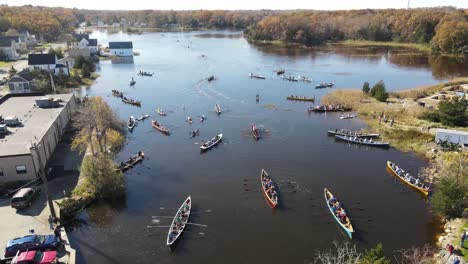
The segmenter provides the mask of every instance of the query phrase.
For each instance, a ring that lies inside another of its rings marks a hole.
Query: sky
[[[211,9],[235,10],[246,9],[305,9],[328,10],[379,8],[406,8],[408,0],[286,0],[271,0],[267,1],[263,0],[139,0],[125,1],[93,0],[0,0],[0,4],[15,5],[27,5],[76,8],[80,9],[123,10],[157,9],[166,10],[188,10]],[[410,0],[410,7],[414,8],[419,7],[452,6],[459,8],[468,8],[468,0]]]

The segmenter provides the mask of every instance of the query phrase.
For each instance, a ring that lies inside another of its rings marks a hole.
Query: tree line
[[[258,41],[272,41],[277,40],[287,43],[292,43],[306,45],[320,45],[330,42],[349,40],[390,41],[409,43],[431,44],[433,50],[445,53],[455,53],[468,55],[468,10],[449,8],[431,8],[429,9],[412,9],[408,10],[398,9],[372,10],[328,11],[303,11],[286,14],[274,15],[266,17],[257,23],[249,26],[245,31],[246,36],[251,40]]]
[[[0,5],[0,31],[5,32],[12,28],[20,30],[27,30],[31,33],[38,35],[47,41],[53,41],[61,38],[69,33],[81,23],[85,22],[89,25],[101,21],[109,25],[123,22],[131,26],[136,24],[151,28],[170,29],[175,27],[179,28],[202,29],[231,29],[244,30],[245,35],[251,40],[258,41],[271,41],[276,40],[288,43],[294,43],[310,46],[345,40],[395,41],[396,42],[430,44],[435,52],[449,53],[468,54],[468,10],[447,7],[441,8],[415,9],[354,10],[342,11],[315,11],[293,10],[286,11],[268,10],[242,11],[208,10],[184,11],[142,10],[134,11],[119,11],[85,10],[28,6],[17,7]]]

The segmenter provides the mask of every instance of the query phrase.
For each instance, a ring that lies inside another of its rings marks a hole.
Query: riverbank
[[[420,52],[426,53],[430,53],[433,51],[432,50],[429,44],[408,43],[396,42],[371,41],[363,40],[347,40],[335,43],[331,43],[331,45],[341,45],[355,47],[385,47],[402,48],[406,48],[416,50]]]
[[[421,117],[437,108],[441,98],[445,99],[455,95],[457,87],[467,88],[468,78],[458,78],[446,83],[392,93],[386,102],[380,102],[359,90],[335,90],[327,94],[322,100],[322,104],[340,104],[352,108],[373,133],[379,133],[384,141],[389,141],[390,145],[404,152],[411,151],[429,160],[429,166],[421,172],[432,182],[439,183],[442,178],[460,174],[459,169],[463,170],[463,162],[453,167],[454,159],[466,160],[467,155],[464,151],[460,152],[441,150],[435,142],[435,128],[442,128],[468,131],[468,127],[455,127],[445,126],[440,123],[432,122]],[[446,222],[444,232],[438,239],[439,253],[435,255],[435,262],[440,263],[446,263],[456,257],[455,254],[451,256],[447,255],[446,244],[452,244],[456,249],[456,254],[468,262],[468,250],[460,247],[460,235],[468,226],[468,220],[464,218],[459,218]],[[460,185],[467,187],[466,176],[461,175]],[[438,185],[432,188],[436,192],[448,192],[437,189]],[[448,169],[451,165],[457,172],[452,173]],[[437,202],[440,207],[440,197],[447,194],[440,194]],[[455,197],[447,198],[449,205]],[[383,115],[383,119],[378,118]],[[393,125],[390,120],[394,120]],[[435,199],[434,195],[431,200]]]

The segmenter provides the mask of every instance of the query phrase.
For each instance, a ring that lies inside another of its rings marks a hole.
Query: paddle
[[[194,226],[208,227],[207,225],[194,223],[188,222],[185,224],[196,225]]]

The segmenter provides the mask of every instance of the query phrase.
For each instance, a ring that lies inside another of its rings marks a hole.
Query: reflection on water
[[[98,70],[100,76],[95,85],[82,92],[104,97],[122,120],[148,113],[172,130],[170,136],[164,136],[151,128],[150,119],[142,122],[127,137],[127,143],[115,159],[121,161],[140,150],[144,150],[146,159],[125,174],[127,191],[125,201],[119,206],[97,205],[82,215],[88,224],[76,228],[69,236],[78,253],[79,263],[98,263],[303,263],[314,258],[315,250],[327,250],[333,241],[347,241],[326,207],[322,188],[327,187],[343,202],[357,231],[353,242],[361,251],[382,242],[387,255],[391,256],[395,250],[432,242],[437,227],[424,199],[386,171],[386,161],[391,160],[415,172],[426,163],[411,153],[402,153],[393,149],[380,149],[347,144],[327,136],[326,130],[340,128],[356,130],[365,126],[358,120],[339,120],[339,113],[308,114],[306,110],[310,104],[286,101],[286,97],[292,94],[315,97],[318,103],[328,89],[314,89],[314,84],[334,80],[338,88],[362,87],[362,82],[384,80],[390,91],[437,83],[431,64],[445,61],[431,58],[425,64],[423,55],[408,56],[408,51],[383,49],[361,49],[320,47],[315,49],[251,45],[243,38],[196,36],[207,32],[146,33],[141,35],[111,34],[95,32],[92,37],[105,45],[107,41],[131,40],[141,55],[134,57],[134,64],[113,64],[109,61],[102,61]],[[209,227],[188,226],[175,252],[169,253],[165,245],[167,228],[147,228],[155,223],[167,227],[176,208],[188,195],[192,196],[195,213],[190,220]],[[274,211],[267,205],[260,190],[259,174],[264,167],[279,185],[280,206]],[[199,147],[202,140],[208,140],[221,132],[224,136],[222,144],[201,156]],[[126,105],[110,94],[112,89],[122,90],[126,96],[142,101],[141,108]],[[273,71],[284,68],[287,75],[313,78],[313,83],[284,81]],[[248,130],[253,122],[267,135],[258,141],[254,141]],[[265,81],[248,78],[250,72],[266,75]],[[152,77],[136,76],[139,70],[157,73]],[[165,117],[156,116],[157,106],[169,112]],[[219,117],[213,110],[217,102],[224,111]],[[191,139],[189,132],[199,128],[200,135]],[[444,76],[461,74],[449,68]],[[132,76],[136,78],[135,87],[127,85]],[[195,121],[190,125],[185,121],[189,115]],[[211,82],[205,80],[211,74],[217,78]],[[202,123],[198,120],[203,114],[207,119]],[[260,94],[260,103],[255,102],[256,94]],[[298,188],[291,188],[290,181]]]
[[[253,45],[263,52],[273,55],[299,57],[307,57],[318,60],[327,56],[334,55],[340,55],[351,64],[353,61],[379,64],[384,60],[394,65],[401,67],[407,67],[417,69],[426,69],[431,71],[434,79],[442,81],[455,77],[468,76],[468,57],[458,57],[435,55],[426,54],[411,50],[400,48],[379,46],[377,47],[355,47],[335,45],[309,48],[301,48],[294,46],[290,46],[262,44]]]

